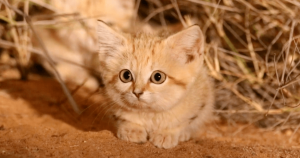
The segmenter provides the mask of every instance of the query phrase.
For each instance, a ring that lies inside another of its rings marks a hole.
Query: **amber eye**
[[[126,69],[124,69],[120,71],[119,77],[122,82],[126,83],[132,81],[132,75],[130,71]]]
[[[150,81],[156,84],[160,84],[164,82],[166,79],[166,75],[162,72],[157,70],[153,72],[150,78]]]

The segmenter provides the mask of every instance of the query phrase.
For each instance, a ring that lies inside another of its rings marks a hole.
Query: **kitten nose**
[[[142,96],[143,92],[143,91],[135,89],[133,92],[133,93],[138,99],[140,96],[141,94]]]

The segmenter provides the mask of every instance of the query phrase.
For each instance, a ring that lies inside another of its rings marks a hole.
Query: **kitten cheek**
[[[158,100],[164,100],[164,105],[161,105],[165,107],[165,109],[169,109],[173,107],[183,96],[184,92],[182,89],[179,89],[175,87],[173,88],[171,88],[167,91],[166,91],[159,96],[161,98]]]
[[[116,85],[115,87],[118,91],[120,93],[126,93],[130,91],[130,88],[132,84],[131,82],[125,83],[123,83],[123,82],[119,80]]]
[[[147,96],[143,96],[145,97],[140,98],[141,103],[142,102],[147,106],[151,108],[155,103],[156,105],[156,101],[155,98]]]
[[[122,97],[117,93],[116,94],[115,90],[111,89],[107,89],[106,91],[109,97],[110,98],[114,100],[114,102],[122,106],[124,106],[124,105],[120,98]]]

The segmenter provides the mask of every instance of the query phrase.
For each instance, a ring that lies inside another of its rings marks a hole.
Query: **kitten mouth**
[[[151,108],[147,106],[146,107],[146,103],[140,100],[136,101],[137,102],[127,104],[128,107],[133,109],[140,110],[146,110]]]
[[[129,99],[123,98],[123,103],[125,104],[125,108],[126,107],[133,110],[143,110],[152,109],[148,106],[146,105],[148,105],[146,101],[141,98],[133,98]]]

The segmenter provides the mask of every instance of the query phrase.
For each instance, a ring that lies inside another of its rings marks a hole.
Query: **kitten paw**
[[[179,142],[182,142],[187,141],[191,138],[191,134],[187,132],[184,132],[180,134],[179,138]]]
[[[149,141],[153,143],[156,147],[161,148],[167,149],[175,147],[175,146],[179,144],[178,143],[179,137],[177,133],[167,132],[163,132],[165,133],[153,133],[150,135],[150,139]]]
[[[132,142],[139,143],[145,143],[147,140],[147,133],[145,129],[142,126],[130,123],[123,123],[118,127],[117,136],[120,139]]]

